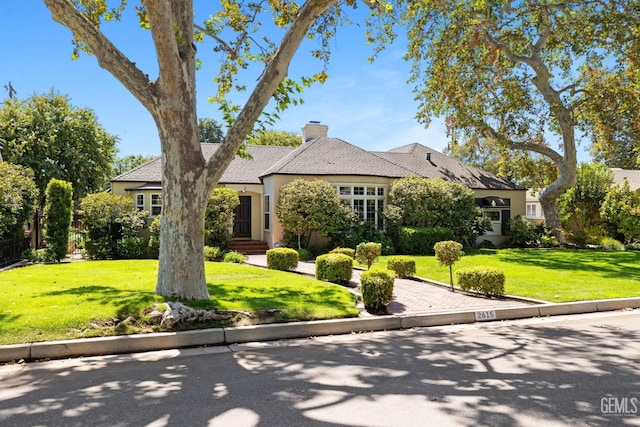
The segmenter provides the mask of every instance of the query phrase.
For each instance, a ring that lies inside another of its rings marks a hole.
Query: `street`
[[[630,311],[427,328],[241,345],[74,359],[0,366],[0,426],[408,426],[522,426],[621,425],[640,426],[640,311]]]

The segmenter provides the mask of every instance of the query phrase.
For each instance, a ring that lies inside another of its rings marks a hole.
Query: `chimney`
[[[309,141],[318,137],[327,137],[328,133],[328,126],[320,123],[320,121],[311,121],[302,127],[302,142],[304,143]]]

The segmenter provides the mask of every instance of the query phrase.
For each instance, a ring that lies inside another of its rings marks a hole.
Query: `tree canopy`
[[[95,55],[99,64],[117,78],[152,115],[159,131],[163,163],[162,217],[160,231],[159,269],[156,290],[158,294],[189,299],[209,299],[204,275],[203,236],[205,209],[211,192],[260,117],[267,123],[277,119],[277,114],[289,105],[296,103],[303,87],[315,81],[324,81],[327,76],[324,70],[295,80],[287,76],[289,64],[303,40],[315,37],[319,46],[311,52],[314,57],[326,62],[330,55],[330,39],[337,26],[345,22],[345,7],[355,7],[355,0],[347,0],[346,4],[333,0],[309,0],[301,5],[291,2],[224,1],[216,4],[217,9],[203,14],[209,18],[195,22],[193,0],[157,0],[144,2],[136,9],[142,28],[150,30],[159,70],[151,76],[123,54],[101,30],[101,26],[128,11],[125,0],[110,3],[106,0],[44,0],[55,20],[71,30],[74,35],[76,55],[85,50]],[[212,52],[220,67],[212,73],[218,91],[209,99],[221,108],[227,129],[224,139],[211,158],[204,158],[198,132],[196,108],[196,69],[212,65],[197,56],[198,49]],[[249,87],[238,78],[238,73],[245,70],[253,73],[254,87]],[[249,92],[242,105],[232,102],[229,96],[232,91]],[[262,113],[272,100],[273,109],[266,116]],[[364,0],[371,8],[378,9],[377,3]]]
[[[128,171],[138,166],[157,158],[157,156],[145,156],[138,154],[134,155],[130,155],[122,157],[116,157],[113,162],[112,167],[112,176],[116,176]]]
[[[251,136],[247,140],[247,145],[254,145],[277,146],[285,146],[296,147],[302,144],[301,135],[289,132],[270,130],[265,130]]]
[[[640,26],[637,1],[631,0],[612,0],[596,1],[570,0],[561,2],[492,0],[479,2],[454,0],[428,0],[417,2],[399,0],[395,3],[396,15],[407,29],[408,47],[406,58],[412,61],[411,82],[416,85],[416,97],[419,102],[418,118],[427,124],[434,116],[446,115],[449,126],[456,131],[461,143],[486,139],[508,148],[532,151],[551,159],[558,169],[558,178],[539,193],[548,226],[555,228],[560,226],[555,200],[575,183],[577,163],[577,131],[591,129],[590,124],[602,119],[600,105],[605,83],[612,76],[616,76],[638,57]],[[388,24],[380,38],[384,41],[394,37]],[[640,75],[628,75],[636,89]],[[627,107],[635,105],[630,96]]]
[[[107,186],[112,175],[112,164],[116,148],[117,138],[107,133],[99,123],[97,118],[91,109],[74,107],[66,96],[51,91],[47,94],[33,96],[24,100],[16,99],[8,99],[0,109],[0,142],[4,143],[3,156],[4,160],[30,168],[34,173],[35,181],[41,195],[44,196],[47,185],[51,179],[58,179],[72,183],[74,200],[78,201],[88,193],[104,190]]]
[[[34,180],[33,171],[30,169],[19,165],[15,165],[4,161],[0,161],[0,240],[10,238],[14,238],[18,233],[22,234],[22,228],[24,224],[32,215],[37,205],[39,192]]]

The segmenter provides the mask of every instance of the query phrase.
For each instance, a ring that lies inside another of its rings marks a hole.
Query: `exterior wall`
[[[510,218],[512,218],[519,215],[525,218],[526,212],[526,190],[493,190],[473,189],[476,198],[495,197],[510,199]],[[498,246],[504,243],[509,238],[501,232],[494,234],[490,232],[477,238],[476,245],[478,245],[485,240],[487,240]]]

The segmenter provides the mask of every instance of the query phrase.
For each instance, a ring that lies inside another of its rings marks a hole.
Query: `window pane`
[[[154,216],[156,216],[161,214],[161,207],[159,206],[153,206],[151,210],[151,214]]]
[[[485,215],[492,221],[500,221],[500,211],[485,211]]]
[[[354,187],[353,189],[354,195],[364,195],[364,187]]]
[[[345,187],[341,186],[340,189],[340,195],[351,195],[351,187]]]
[[[374,187],[367,187],[367,195],[370,195],[375,196],[376,192],[376,188]]]
[[[265,213],[264,215],[265,227],[266,230],[270,230],[270,215],[269,213]]]
[[[363,219],[364,221],[364,200],[354,200],[353,202],[353,206],[356,211],[358,215],[358,219],[362,221]]]
[[[264,198],[264,208],[265,212],[270,212],[270,197],[269,195],[265,195]]]
[[[380,196],[384,196],[384,187],[378,187],[377,191],[377,195]]]
[[[374,199],[369,199],[366,201],[367,205],[366,220],[370,222],[375,222],[376,216],[376,204]]]

